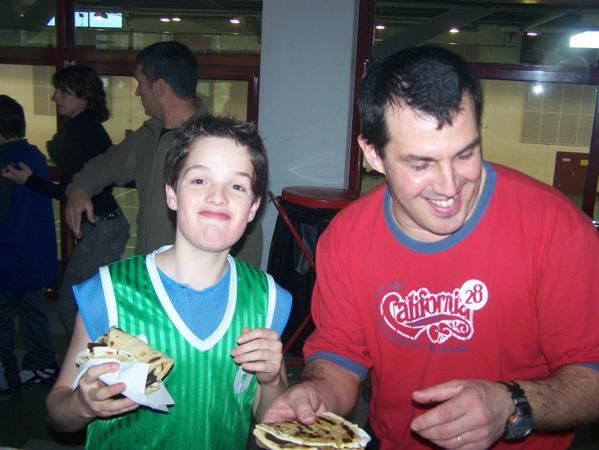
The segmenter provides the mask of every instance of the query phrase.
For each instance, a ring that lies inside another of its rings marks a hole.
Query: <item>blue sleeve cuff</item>
[[[595,362],[588,362],[586,363],[581,363],[580,365],[588,367],[593,369],[597,371],[599,371],[599,363]]]
[[[321,359],[325,359],[334,363],[354,373],[359,377],[360,381],[364,381],[368,373],[368,368],[350,359],[340,355],[334,353],[328,352],[318,352],[313,354],[307,358],[306,363],[314,360]]]

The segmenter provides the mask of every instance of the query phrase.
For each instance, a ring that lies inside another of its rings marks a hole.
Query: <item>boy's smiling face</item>
[[[211,252],[227,251],[241,238],[248,223],[253,220],[260,204],[260,199],[255,199],[252,189],[253,168],[247,147],[239,146],[231,139],[218,137],[206,137],[198,139],[193,143],[180,175],[176,191],[170,186],[166,186],[167,203],[170,209],[177,211],[177,240],[183,239],[199,249]]]

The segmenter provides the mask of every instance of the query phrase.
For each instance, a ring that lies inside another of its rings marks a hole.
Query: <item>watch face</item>
[[[523,438],[529,435],[532,431],[533,421],[532,416],[529,412],[524,414],[519,408],[517,411],[517,415],[511,417],[506,426],[504,438],[507,439],[518,439]]]

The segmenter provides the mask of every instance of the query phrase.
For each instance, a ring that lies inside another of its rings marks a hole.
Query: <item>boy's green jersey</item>
[[[229,352],[238,345],[236,340],[244,328],[270,327],[274,305],[274,284],[271,277],[239,260],[229,259],[231,271],[228,305],[220,326],[206,339],[202,340],[193,335],[167,298],[151,254],[146,257],[138,256],[112,264],[102,274],[104,291],[107,301],[110,323],[133,335],[144,334],[150,345],[174,359],[174,366],[163,382],[176,403],[165,414],[143,407],[118,418],[94,420],[88,427],[86,447],[90,449],[177,449],[228,450],[245,449],[251,420],[251,410],[256,384],[255,376],[246,374],[233,360]],[[107,288],[111,283],[114,300]]]

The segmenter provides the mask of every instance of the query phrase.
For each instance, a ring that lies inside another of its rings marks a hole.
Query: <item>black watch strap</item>
[[[524,438],[532,432],[533,422],[532,410],[525,393],[521,386],[517,383],[513,381],[498,381],[502,384],[507,387],[515,407],[514,411],[507,420],[503,438],[507,440]]]

